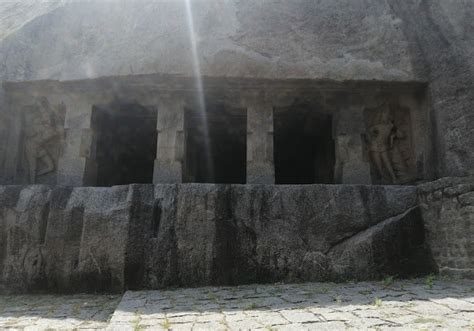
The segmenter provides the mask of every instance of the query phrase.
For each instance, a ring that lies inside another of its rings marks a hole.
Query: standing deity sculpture
[[[371,160],[376,168],[377,172],[381,179],[385,178],[387,173],[392,184],[398,184],[399,180],[394,169],[392,152],[394,147],[395,140],[403,138],[404,134],[397,128],[390,117],[390,111],[387,105],[383,105],[385,106],[378,115],[377,115],[373,125],[369,127],[367,137],[368,148]]]
[[[37,182],[37,178],[52,172],[55,170],[55,162],[47,147],[57,138],[62,134],[62,127],[56,114],[52,111],[47,98],[38,98],[34,105],[26,108],[24,112],[24,144],[23,153],[27,164],[28,182],[33,184]]]

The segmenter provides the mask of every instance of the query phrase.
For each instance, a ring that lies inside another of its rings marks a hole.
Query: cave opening
[[[97,177],[97,186],[107,186],[134,184],[144,184],[153,182],[153,173],[157,142],[157,110],[153,107],[146,107],[138,104],[124,103],[115,103],[104,106],[93,106],[93,126],[95,130],[97,142],[96,147]]]
[[[220,183],[225,184],[240,183],[244,184],[246,180],[246,139],[247,117],[245,109],[230,107],[220,103],[207,103],[205,116],[195,109],[187,108],[185,115],[186,139],[186,160],[184,181],[198,183]]]
[[[274,146],[275,180],[276,184],[308,184],[323,183],[327,184],[334,183],[335,149],[335,144],[332,135],[332,115],[318,111],[317,107],[309,105],[298,105],[290,107],[274,109]]]

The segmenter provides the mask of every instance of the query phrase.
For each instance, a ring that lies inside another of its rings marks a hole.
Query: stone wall
[[[427,241],[429,245],[441,275],[469,278],[474,278],[474,178],[444,178],[437,181],[421,185],[418,188]]]
[[[389,274],[402,277],[422,274],[431,271],[424,243],[422,223],[416,203],[416,187],[407,187],[310,185],[306,186],[224,185],[185,184],[181,185],[136,185],[107,188],[68,188],[41,186],[0,186],[0,264],[1,286],[11,291],[45,290],[66,292],[83,291],[121,291],[127,288],[157,288],[173,286],[191,286],[264,282],[326,280],[377,279]]]

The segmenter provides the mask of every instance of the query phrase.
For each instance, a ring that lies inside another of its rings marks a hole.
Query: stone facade
[[[4,84],[7,100],[6,112],[17,125],[9,128],[10,140],[16,142],[3,157],[3,162],[9,165],[3,184],[45,184],[69,186],[106,186],[139,183],[179,183],[186,182],[275,184],[303,184],[326,183],[357,184],[405,184],[433,178],[434,169],[431,163],[434,148],[430,143],[430,126],[421,120],[429,115],[428,100],[423,96],[425,85],[413,83],[380,83],[354,82],[346,83],[294,80],[269,80],[202,78],[205,90],[200,97],[193,78],[164,75],[148,75],[65,82],[49,81]],[[128,172],[150,172],[150,177],[103,179],[109,172],[126,173],[126,160],[118,161],[120,154],[143,164],[129,165]],[[205,99],[205,110],[195,101],[201,97]],[[132,122],[139,131],[126,129]],[[204,167],[211,173],[202,175]],[[144,144],[150,144],[150,148],[140,148]],[[383,135],[383,126],[389,130]],[[380,123],[381,116],[387,124]]]
[[[350,0],[336,1],[326,0],[276,1],[230,0],[224,4],[213,1],[201,1],[192,8],[196,51],[202,75],[212,77],[236,77],[279,79],[304,79],[345,81],[422,82],[427,84],[428,102],[432,111],[421,122],[431,125],[433,142],[436,146],[433,164],[437,164],[435,177],[470,175],[474,161],[472,125],[474,47],[473,26],[474,6],[471,0],[446,1]],[[0,81],[25,81],[49,79],[69,80],[142,74],[175,74],[185,76],[195,76],[189,25],[184,1],[111,3],[107,2],[82,2],[65,0],[61,2],[29,4],[7,2],[0,4]]]

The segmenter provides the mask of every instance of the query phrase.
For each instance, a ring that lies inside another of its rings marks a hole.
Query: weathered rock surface
[[[438,155],[437,170],[439,177],[448,176],[468,176],[474,174],[474,133],[472,129],[474,125],[474,113],[471,108],[474,103],[474,36],[472,32],[474,28],[474,2],[467,0],[406,1],[388,0],[388,4],[393,9],[392,14],[404,21],[400,26],[408,42],[410,56],[413,66],[414,75],[420,79],[427,82],[432,102],[432,115],[430,120],[433,126],[434,140]]]
[[[206,1],[190,2],[198,58],[203,75],[272,78],[301,78],[407,80],[413,79],[407,42],[400,28],[401,20],[392,15],[388,4],[375,0],[361,1],[345,0],[336,2],[325,0],[316,2],[312,0],[292,1],[268,0],[263,1],[234,0],[224,2]],[[96,78],[102,76],[160,73],[194,75],[189,19],[185,1],[160,1],[80,2],[68,0],[23,8],[0,4],[0,18],[17,17],[0,40],[0,79],[11,80]]]
[[[441,275],[451,276],[474,279],[474,178],[445,178],[419,186],[418,191],[423,218],[426,231],[426,238]]]
[[[119,291],[129,288],[158,288],[170,286],[188,286],[288,281],[372,279],[388,274],[406,276],[430,271],[428,267],[421,270],[406,267],[427,260],[417,207],[415,187],[353,186],[341,185],[274,186],[185,184],[181,185],[135,185],[106,188],[52,188],[44,186],[0,186],[0,274],[3,287],[12,291],[48,290],[53,291]]]

